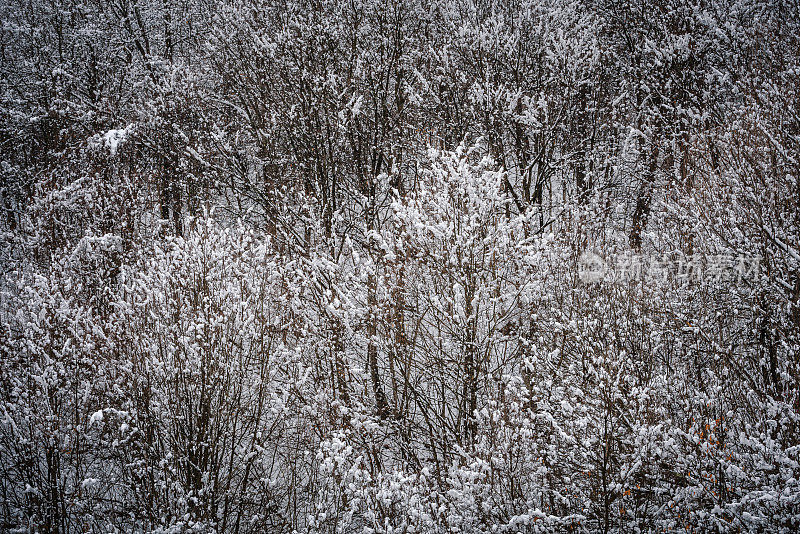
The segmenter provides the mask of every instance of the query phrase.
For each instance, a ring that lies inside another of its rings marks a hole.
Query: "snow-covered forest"
[[[796,0],[0,0],[0,531],[12,533],[271,533],[798,532],[800,520],[800,5]]]

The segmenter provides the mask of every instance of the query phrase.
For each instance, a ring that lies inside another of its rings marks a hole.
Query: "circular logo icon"
[[[586,251],[580,256],[578,270],[580,280],[585,283],[596,283],[604,278],[606,271],[606,266],[604,260],[597,253]]]

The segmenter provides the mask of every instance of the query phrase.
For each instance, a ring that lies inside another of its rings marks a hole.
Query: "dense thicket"
[[[289,0],[2,0],[0,15],[0,529],[12,532],[384,532],[795,532],[800,526],[800,5],[785,0]]]

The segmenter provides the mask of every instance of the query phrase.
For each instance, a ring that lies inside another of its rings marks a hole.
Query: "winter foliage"
[[[431,0],[1,0],[0,10],[0,531],[23,533],[286,533],[797,532],[800,518],[800,7],[784,0]]]

